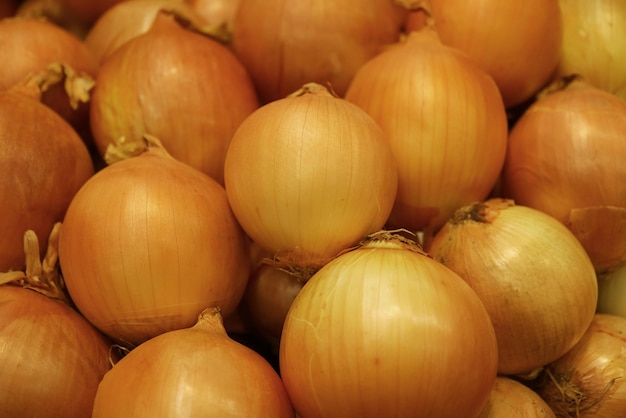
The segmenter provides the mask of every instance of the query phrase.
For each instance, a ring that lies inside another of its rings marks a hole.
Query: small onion
[[[143,136],[146,132],[159,138],[169,154],[181,161],[207,174],[222,184],[225,155],[233,134],[243,120],[258,107],[258,101],[251,81],[245,69],[228,48],[214,39],[194,31],[172,13],[159,12],[150,30],[131,39],[115,51],[100,67],[91,101],[91,126],[95,142],[101,155],[105,153],[108,145],[123,137],[127,143],[143,143]]]
[[[364,3],[357,0],[242,0],[233,19],[232,48],[249,71],[258,91],[262,103],[280,99],[296,90],[306,83],[313,82],[325,85],[330,84],[339,97],[343,96],[356,70],[368,60],[380,53],[383,47],[399,40],[407,11],[392,0],[370,0]]]
[[[40,90],[38,85],[24,83],[9,91],[0,92],[0,199],[3,203],[0,219],[0,272],[24,268],[23,235],[26,230],[33,230],[38,237],[48,237],[55,223],[61,221],[71,200],[82,185],[93,175],[94,169],[88,150],[76,132],[61,116],[39,101]]]
[[[566,354],[547,366],[535,389],[551,407],[559,418],[622,418],[626,409],[626,318],[613,315],[597,314],[582,339]]]
[[[61,266],[70,296],[80,311],[101,331],[122,344],[138,344],[163,332],[191,326],[205,306],[219,306],[226,317],[234,312],[245,290],[249,271],[247,239],[231,212],[223,187],[201,172],[169,156],[153,137],[148,148],[140,154],[104,167],[84,184],[72,201],[63,222],[59,246]]]
[[[593,318],[597,301],[597,279],[589,257],[574,235],[560,222],[541,211],[516,204],[510,200],[495,198],[460,208],[433,239],[428,253],[462,277],[475,291],[486,307],[494,326],[498,342],[499,363],[498,373],[508,375],[530,373],[563,355],[579,341]]]
[[[520,204],[538,209],[566,224],[582,243],[599,272],[610,270],[626,261],[626,166],[623,162],[626,158],[626,142],[623,137],[626,130],[626,102],[591,85],[583,79],[573,77],[551,86],[517,121],[510,132],[508,150],[502,177],[503,194]]]
[[[561,16],[558,0],[532,0],[520,1],[482,0],[469,2],[464,0],[429,0],[428,10],[442,42],[466,53],[486,72],[493,77],[502,95],[505,106],[509,108],[519,105],[529,100],[551,80],[552,74],[558,63],[561,44]],[[414,26],[415,18],[411,17],[407,26],[410,31]]]
[[[152,26],[159,12],[163,10],[174,12],[191,19],[193,15],[192,8],[180,0],[135,0],[120,2],[109,9],[98,18],[85,36],[84,43],[92,52],[100,64],[118,48],[131,39],[148,31]]]
[[[398,163],[399,177],[398,193],[389,221],[389,226],[409,229],[414,231],[427,230],[426,238],[445,223],[459,207],[487,197],[498,179],[505,158],[507,139],[507,116],[498,88],[491,78],[465,54],[442,44],[432,27],[428,26],[421,30],[411,33],[405,41],[389,48],[361,67],[353,79],[345,98],[365,110],[382,128]]]
[[[493,387],[488,401],[478,418],[557,418],[548,404],[534,390],[522,383],[505,376],[498,376]]]
[[[554,75],[557,79],[574,73],[582,76],[591,84],[606,91],[616,94],[626,100],[626,3],[621,0],[597,0],[592,3],[586,0],[559,0],[562,17],[562,41],[558,68]]]
[[[601,278],[598,283],[598,301],[597,312],[602,313],[621,316],[626,318],[626,265],[622,265],[621,267],[613,271],[609,274]]]
[[[98,389],[93,410],[92,418],[110,418],[117,417],[134,418],[157,417],[224,418],[294,418],[294,412],[279,376],[267,361],[253,350],[229,338],[223,326],[219,310],[207,309],[201,313],[195,325],[189,328],[171,331],[147,341],[134,349],[117,363],[104,377]]]
[[[225,183],[229,201],[238,220],[253,241],[274,254],[288,265],[304,270],[314,270],[342,251],[356,244],[367,235],[380,229],[386,221],[392,206],[397,184],[396,166],[382,131],[369,115],[351,103],[335,96],[327,88],[310,82],[291,95],[263,106],[249,116],[241,125],[232,139],[225,161]]]
[[[384,232],[377,234],[358,248],[341,255],[327,264],[311,277],[296,297],[288,312],[281,338],[279,356],[281,376],[296,411],[303,417],[348,418],[399,417],[476,418],[485,405],[496,377],[497,351],[494,330],[487,313],[479,298],[458,275],[426,255],[413,243]]]

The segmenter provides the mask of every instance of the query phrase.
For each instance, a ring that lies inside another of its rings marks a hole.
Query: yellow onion
[[[68,30],[42,18],[22,17],[14,17],[7,19],[0,20],[0,62],[11,63],[0,67],[0,91],[4,91],[21,82],[32,75],[43,72],[54,62],[62,63],[83,79],[94,79],[97,72],[97,63],[95,58],[81,40]],[[73,103],[68,97],[68,90],[61,84],[50,86],[41,97],[42,102],[52,108],[71,124],[86,142],[90,144],[89,119],[89,110],[88,97],[81,101]]]
[[[467,53],[483,70],[493,77],[502,95],[505,106],[510,108],[531,100],[539,90],[549,83],[558,63],[562,37],[561,16],[558,0],[529,0],[521,2],[494,0],[482,0],[469,2],[462,0],[430,0],[425,2],[428,12],[443,43]],[[407,25],[409,31],[416,27],[415,19],[412,15]]]
[[[232,33],[233,23],[238,7],[243,0],[184,0],[185,3],[189,4],[198,17],[206,24],[214,26],[218,26],[223,25],[227,31]]]
[[[559,65],[553,77],[557,78],[574,74],[578,74],[584,77],[588,82],[597,87],[626,99],[626,3],[620,0],[597,0],[592,3],[584,0],[558,0],[561,9],[563,37],[561,47]]]
[[[201,314],[193,327],[168,332],[147,341],[134,349],[117,363],[104,377],[98,389],[93,410],[92,418],[111,418],[116,417],[135,418],[158,417],[221,418],[294,418],[294,412],[278,374],[260,354],[230,338],[223,327],[219,310],[206,309]]]
[[[0,198],[2,205],[0,220],[0,272],[23,269],[24,265],[23,234],[28,230],[33,230],[38,237],[48,237],[55,223],[61,221],[71,200],[79,189],[93,174],[94,168],[87,147],[73,128],[58,114],[39,100],[41,92],[38,83],[32,84],[29,79],[8,91],[0,92]]]
[[[478,418],[556,418],[556,416],[548,404],[540,397],[538,393],[519,381],[510,378],[505,376],[498,376],[493,386],[487,403]]]
[[[149,138],[150,145],[141,153],[104,167],[83,185],[72,201],[63,222],[59,246],[61,267],[70,296],[82,314],[100,330],[118,342],[128,345],[135,345],[164,332],[190,326],[195,322],[199,313],[207,306],[219,306],[226,317],[234,312],[244,292],[249,272],[247,239],[231,212],[223,187],[201,172],[169,156],[155,138]]]
[[[626,339],[626,318],[613,315],[597,314],[582,339],[567,353],[547,366],[540,379],[536,389],[554,411],[558,418],[622,418],[626,409]]]
[[[598,301],[597,312],[602,313],[621,316],[626,318],[626,265],[622,265],[622,266],[601,278],[598,283]]]
[[[510,133],[508,151],[501,183],[504,195],[514,200],[519,204],[539,209],[566,224],[582,243],[599,272],[609,271],[626,261],[626,165],[622,163],[626,158],[626,142],[623,137],[626,130],[626,102],[590,84],[583,79],[573,78],[551,86],[517,121]]]
[[[84,38],[89,29],[89,24],[80,19],[67,9],[66,5],[60,0],[26,0],[20,1],[19,8],[15,11],[15,16],[24,17],[35,17],[44,18],[75,35],[80,39]]]
[[[173,157],[207,174],[222,184],[224,159],[231,138],[241,122],[259,106],[254,88],[246,70],[227,47],[212,38],[198,33],[187,27],[171,13],[160,12],[150,30],[133,38],[115,51],[100,67],[91,101],[91,126],[95,142],[102,156],[108,146],[123,137],[128,144],[143,142],[143,134],[155,135]]]
[[[380,229],[386,221],[392,206],[397,184],[396,166],[382,131],[370,116],[353,104],[335,96],[327,88],[310,82],[288,97],[270,103],[253,112],[241,125],[232,139],[225,161],[225,183],[229,201],[238,220],[252,240],[291,267],[306,271],[314,270],[342,251],[356,244],[367,235]]]
[[[288,0],[245,0],[240,3],[233,20],[232,47],[236,54],[250,72],[258,91],[262,103],[280,99],[296,90],[306,83],[330,84],[338,96],[343,96],[356,70],[367,61],[379,53],[384,46],[394,43],[399,39],[407,11],[392,0],[370,0],[364,3],[351,0],[301,0],[296,2]]]
[[[492,79],[465,54],[442,44],[432,27],[428,26],[421,30],[409,34],[406,40],[388,49],[361,67],[355,76],[345,97],[366,111],[382,127],[398,165],[399,175],[397,196],[389,221],[390,226],[414,230],[429,230],[428,236],[444,224],[458,207],[487,197],[498,178],[505,158],[507,138],[507,117],[499,91]]]
[[[458,417],[477,418],[488,398],[495,379],[498,354],[494,330],[486,311],[476,294],[458,275],[426,255],[415,243],[381,231],[358,248],[341,255],[324,266],[305,284],[294,300],[288,312],[281,337],[279,357],[281,376],[297,413],[303,417],[347,418],[392,417]]]
[[[521,375],[530,373],[563,355],[579,341],[593,318],[597,301],[597,280],[593,266],[584,249],[575,237],[562,223],[541,211],[516,204],[511,200],[496,198],[460,208],[433,239],[429,254],[462,277],[474,290],[488,311],[497,335],[499,356],[498,373],[506,375]]]
[[[152,26],[159,12],[164,10],[177,13],[193,20],[192,8],[180,0],[134,0],[132,1],[123,1],[113,6],[101,15],[90,28],[84,39],[84,43],[91,51],[100,64],[118,48],[131,39],[148,31]]]

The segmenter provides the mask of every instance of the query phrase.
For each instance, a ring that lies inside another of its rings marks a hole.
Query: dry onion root
[[[569,352],[547,366],[539,380],[535,383],[537,391],[555,412],[558,418],[622,418],[626,409],[626,318],[614,315],[597,314],[583,338]]]

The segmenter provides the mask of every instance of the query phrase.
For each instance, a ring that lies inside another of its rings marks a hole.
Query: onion
[[[83,40],[89,29],[89,25],[70,12],[61,0],[25,0],[20,2],[19,7],[14,14],[20,17],[43,18],[70,32],[79,38]]]
[[[79,76],[84,79],[94,79],[97,71],[97,64],[94,57],[80,39],[66,29],[44,19],[21,17],[7,18],[0,21],[0,61],[12,64],[0,66],[0,91],[4,91],[28,78],[34,74],[43,72],[54,62],[59,62],[72,69]],[[68,98],[68,91],[61,85],[57,85],[47,90],[42,97],[42,102],[51,107],[72,125],[86,142],[90,143],[88,114],[89,104],[80,102],[72,104]]]
[[[626,99],[626,46],[624,42],[626,38],[626,4],[620,0],[604,0],[596,1],[592,4],[584,0],[558,0],[561,10],[563,31],[559,65],[553,77],[558,78],[575,73],[581,75],[591,84]]]
[[[186,27],[171,13],[161,12],[150,30],[126,43],[105,61],[99,70],[91,102],[91,126],[95,142],[101,155],[105,153],[107,146],[124,137],[127,143],[143,143],[142,136],[147,133],[156,136],[173,157],[211,176],[219,182],[223,182],[224,158],[232,136],[242,121],[259,106],[256,93],[245,69],[228,48],[211,38],[197,33]]]
[[[598,299],[597,312],[607,314],[621,316],[626,318],[626,265],[623,265],[600,279],[598,283]]]
[[[370,0],[365,3],[353,0],[311,0],[307,1],[271,0],[245,0],[240,3],[233,21],[232,48],[249,71],[263,103],[283,98],[306,83],[313,82],[325,85],[329,83],[340,98],[344,94],[357,69],[381,51],[384,46],[394,43],[399,39],[407,11],[391,0]]]
[[[131,39],[147,32],[152,26],[159,12],[163,10],[173,12],[192,19],[193,12],[190,6],[180,0],[135,0],[131,1],[123,1],[113,6],[101,15],[94,23],[85,37],[84,43],[92,52],[100,64],[117,49]]]
[[[50,108],[40,102],[40,85],[29,81],[18,85],[9,91],[0,92],[0,199],[3,203],[0,219],[0,272],[23,269],[24,265],[23,235],[26,230],[33,230],[38,237],[48,237],[55,223],[61,221],[70,202],[80,187],[90,178],[94,171],[93,164],[85,144],[69,124]],[[54,66],[50,72],[59,71],[62,75],[62,66]]]
[[[74,14],[82,20],[89,24],[91,24],[97,20],[102,14],[115,5],[128,0],[91,0],[87,1],[83,0],[61,0],[61,1],[70,13]]]
[[[537,393],[527,386],[520,382],[504,376],[498,376],[491,392],[488,402],[479,416],[481,418],[556,418],[556,416],[548,404]]]
[[[390,226],[416,231],[427,230],[426,239],[447,221],[456,209],[471,202],[484,199],[490,192],[498,178],[505,158],[507,138],[507,118],[500,94],[494,82],[464,54],[442,44],[432,27],[426,27],[420,31],[409,34],[406,40],[380,54],[361,67],[355,76],[345,97],[371,115],[383,129],[398,163],[399,176],[398,193],[389,221]]]
[[[558,64],[562,33],[559,0],[533,0],[520,2],[495,0],[483,0],[470,2],[461,0],[429,0],[425,6],[434,22],[438,34],[443,43],[467,53],[483,70],[493,77],[502,95],[505,106],[511,108],[533,99],[534,95],[551,80],[552,74]],[[407,30],[419,29],[419,22],[411,15],[407,24]]]
[[[58,270],[58,224],[50,235],[48,249],[43,262],[39,259],[39,240],[31,229],[24,234],[24,248],[27,262],[25,271],[0,274],[0,328],[0,357],[3,373],[0,386],[0,417],[48,417],[81,418],[90,416],[94,400],[99,383],[110,367],[109,359],[115,357],[110,349],[110,342],[76,311],[64,303],[66,298]]]
[[[213,25],[215,26],[224,25],[226,29],[232,33],[233,28],[233,24],[237,10],[243,0],[183,0],[188,4],[189,4],[199,18],[208,25]]]
[[[363,111],[353,104],[335,96],[320,84],[308,83],[288,97],[269,103],[251,114],[241,125],[232,139],[225,161],[225,183],[229,201],[238,220],[252,240],[275,255],[284,267],[302,271],[305,280],[310,272],[315,270],[342,251],[356,244],[367,235],[382,228],[390,212],[395,194],[397,178],[396,166],[380,127]]]
[[[597,301],[597,281],[593,266],[584,249],[570,231],[557,220],[540,211],[516,204],[510,200],[496,198],[460,208],[433,239],[429,254],[462,277],[474,290],[486,307],[494,326],[498,342],[498,373],[506,375],[520,375],[529,374],[564,354],[579,341],[593,318]]]
[[[135,345],[164,332],[191,326],[206,306],[219,306],[226,317],[234,312],[244,292],[249,272],[247,240],[231,212],[223,187],[209,177],[168,155],[155,138],[148,138],[150,145],[140,154],[104,167],[83,185],[72,201],[64,218],[60,242],[60,262],[69,293],[81,313],[101,331],[123,345]]]
[[[623,417],[626,410],[626,344],[624,336],[626,332],[626,318],[612,315],[597,314],[583,338],[566,354],[547,366],[536,389],[551,407],[559,418],[616,418]]]
[[[304,283],[295,276],[286,271],[269,264],[263,263],[255,269],[249,279],[241,304],[244,315],[251,324],[254,330],[270,343],[277,347],[288,310]]]
[[[294,406],[301,417],[405,417],[478,417],[487,400],[496,377],[497,351],[494,329],[484,307],[474,292],[458,275],[426,255],[414,243],[381,231],[355,250],[344,253],[321,268],[304,286],[289,309],[281,337],[279,357],[281,376]]]
[[[502,178],[502,187],[504,195],[513,199],[519,204],[539,209],[566,224],[582,243],[600,273],[612,270],[626,261],[626,190],[623,186],[626,182],[626,142],[623,137],[626,130],[626,102],[589,84],[584,79],[574,78],[552,86],[520,117],[510,133],[508,151]]]
[[[207,309],[201,313],[195,325],[189,328],[168,332],[143,343],[119,361],[105,376],[98,388],[92,418],[117,417],[137,418],[174,416],[197,417],[293,418],[294,413],[280,378],[268,362],[253,350],[229,338],[222,325],[219,310]]]

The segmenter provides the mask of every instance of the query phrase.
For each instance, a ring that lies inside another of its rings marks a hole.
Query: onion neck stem
[[[223,318],[219,307],[212,307],[204,310],[199,314],[198,319],[196,323],[193,327],[194,329],[198,329],[209,332],[216,333],[226,336],[228,335],[224,326]]]

